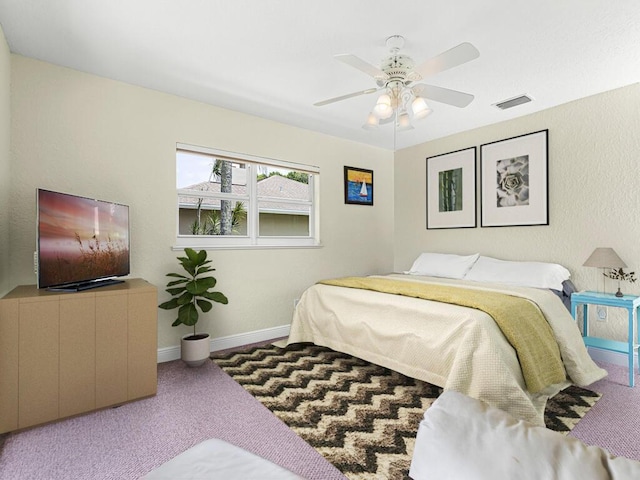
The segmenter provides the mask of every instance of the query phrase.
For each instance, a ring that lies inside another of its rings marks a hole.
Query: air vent
[[[530,102],[534,99],[526,95],[519,95],[519,96],[508,99],[492,105],[502,110],[504,110],[523,104]]]

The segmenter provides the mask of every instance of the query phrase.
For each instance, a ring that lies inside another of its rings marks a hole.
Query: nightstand
[[[640,305],[640,296],[630,295],[625,295],[621,297],[617,297],[613,294],[584,291],[582,292],[576,292],[571,295],[571,313],[574,319],[577,320],[577,309],[578,305],[583,305],[583,338],[585,345],[619,353],[623,353],[628,356],[629,374],[629,386],[634,387],[634,349],[638,347],[638,337],[634,337],[634,325],[638,320],[637,310]],[[628,342],[621,342],[597,337],[589,336],[588,331],[588,305],[595,305],[608,306],[627,309],[628,313]],[[637,333],[640,333],[640,324],[638,324]]]

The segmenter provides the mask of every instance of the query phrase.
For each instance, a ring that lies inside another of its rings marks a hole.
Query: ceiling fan
[[[408,130],[413,128],[411,121],[424,118],[432,112],[424,98],[462,108],[466,107],[475,97],[470,94],[432,85],[417,83],[424,78],[463,64],[479,57],[479,52],[471,43],[463,43],[444,52],[416,66],[411,57],[400,53],[405,41],[404,37],[397,35],[386,38],[386,45],[390,51],[389,56],[383,59],[379,68],[351,54],[335,54],[334,58],[373,77],[376,83],[375,87],[317,102],[314,106],[322,106],[362,95],[382,92],[363,126],[366,130],[375,128],[380,124],[390,123],[395,120],[398,130]]]

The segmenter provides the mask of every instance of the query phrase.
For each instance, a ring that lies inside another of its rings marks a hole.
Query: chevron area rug
[[[439,387],[417,380],[346,354],[311,344],[296,344],[281,348],[274,346],[254,347],[247,350],[213,355],[211,359],[350,479],[406,479],[408,475],[418,425],[425,411],[443,390]],[[572,386],[549,401],[545,414],[546,426],[553,430],[568,433],[600,397],[598,393]]]

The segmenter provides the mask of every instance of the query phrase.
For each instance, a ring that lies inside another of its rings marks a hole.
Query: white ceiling
[[[283,0],[0,0],[0,21],[10,49],[14,53],[106,77],[391,150],[395,150],[484,125],[495,123],[640,81],[640,0],[623,0]],[[388,52],[384,39],[397,33],[407,39],[402,52],[411,55],[417,64],[463,42],[470,42],[481,52],[478,59],[426,79],[426,83],[475,94],[474,102],[463,109],[431,101],[434,113],[418,123],[413,131],[395,133],[391,124],[374,131],[365,131],[361,127],[377,96],[372,93],[322,107],[312,106],[318,101],[376,86],[373,78],[332,58],[334,54],[351,53],[377,66]],[[491,104],[522,94],[533,96],[534,102],[501,112]]]

